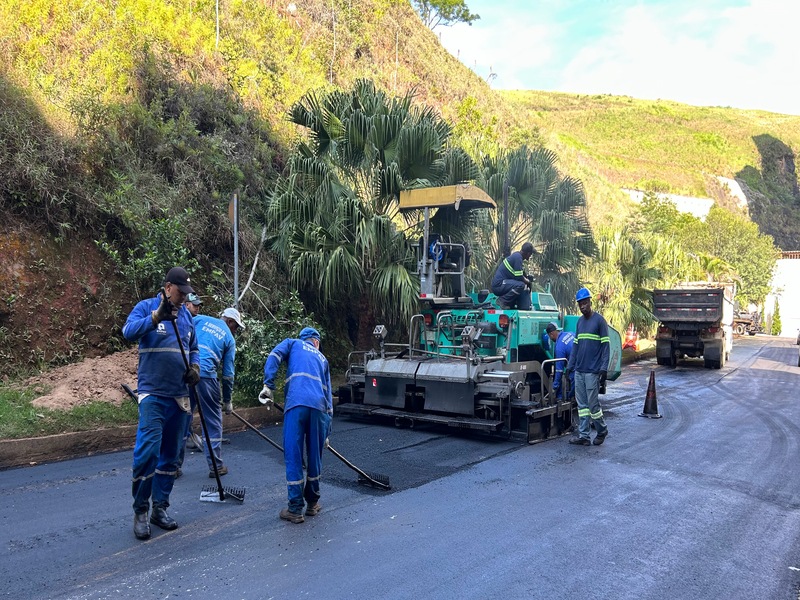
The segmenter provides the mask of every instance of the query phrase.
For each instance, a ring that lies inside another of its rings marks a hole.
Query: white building
[[[765,314],[772,314],[776,296],[778,300],[782,330],[780,336],[785,337],[795,338],[800,330],[800,251],[791,251],[789,252],[782,252],[782,256],[778,261],[773,277],[772,285],[773,291],[767,298],[765,304]]]

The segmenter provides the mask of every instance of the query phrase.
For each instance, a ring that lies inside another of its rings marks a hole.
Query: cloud
[[[492,87],[506,89],[539,89],[580,93],[606,93],[652,99],[669,99],[696,105],[726,106],[767,110],[800,115],[800,69],[796,68],[797,24],[800,20],[800,3],[781,0],[750,0],[733,6],[733,0],[671,0],[667,2],[623,2],[607,3],[568,1],[550,4],[499,1],[486,7],[470,2],[470,8],[483,17],[472,26],[459,25],[441,30],[442,44],[484,78],[496,72]]]
[[[662,7],[635,6],[627,10],[614,28],[591,44],[581,48],[564,68],[555,89],[579,93],[608,93],[628,95],[639,98],[664,98],[697,105],[727,105],[743,108],[755,108],[800,115],[800,72],[793,66],[795,53],[792,32],[800,14],[797,3],[756,0],[745,6],[715,11],[696,9],[683,14],[674,14]]]

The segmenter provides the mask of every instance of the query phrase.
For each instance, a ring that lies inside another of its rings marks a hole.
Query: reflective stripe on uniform
[[[143,481],[151,478],[155,475],[152,472],[151,474],[144,476],[137,477],[132,479],[132,482]]]
[[[296,377],[306,377],[314,381],[319,382],[322,386],[323,391],[327,392],[327,386],[322,382],[321,378],[313,374],[305,372],[299,372],[293,374],[285,379],[286,385],[292,379]]]
[[[507,257],[506,259],[504,259],[503,263],[505,267],[512,275],[516,277],[520,277],[524,275],[522,270],[517,271],[513,269],[508,261]]]
[[[586,417],[590,416],[590,409],[586,408],[579,408],[578,411],[578,416],[581,417]]]
[[[320,476],[312,477],[307,477],[307,481],[316,481],[320,480],[321,476],[320,474]]]
[[[595,413],[591,413],[590,415],[593,420],[598,420],[602,418],[603,418],[603,414],[602,410],[602,409]],[[589,412],[588,408],[587,410],[587,414]]]
[[[177,474],[177,470],[171,471],[165,471],[157,469],[156,468],[155,474],[165,475],[176,476]]]
[[[177,348],[169,348],[165,347],[163,348],[139,348],[139,353],[157,353],[162,352],[181,353],[181,350]]]
[[[287,479],[287,485],[302,485],[304,484],[304,480],[294,481],[288,481]]]

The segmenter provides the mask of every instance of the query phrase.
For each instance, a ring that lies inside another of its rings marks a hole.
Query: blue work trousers
[[[532,304],[530,291],[525,283],[521,281],[512,279],[507,279],[502,281],[501,285],[491,290],[497,297],[503,307],[511,309],[516,308],[520,310],[531,310]]]
[[[222,432],[222,409],[221,394],[219,382],[216,378],[201,378],[199,383],[194,388],[194,393],[192,400],[200,403],[203,413],[211,443],[211,449],[216,460],[218,468],[224,466],[221,456]],[[201,431],[201,435],[209,470],[213,470],[213,463],[205,438],[205,433]],[[187,428],[186,438],[191,432],[190,428]]]
[[[325,442],[331,431],[331,416],[322,411],[305,406],[295,406],[284,414],[283,436],[289,511],[301,515],[306,501],[310,507],[320,499],[320,480],[322,465],[322,454],[325,448]],[[303,467],[303,451],[305,447],[307,458],[307,472],[304,478]]]
[[[139,422],[133,456],[132,481],[133,508],[135,513],[143,513],[149,510],[152,495],[152,506],[166,509],[169,505],[169,498],[177,473],[179,450],[190,415],[181,409],[175,399],[168,397],[148,395],[139,404]]]
[[[604,437],[609,432],[604,419],[598,396],[600,373],[582,372],[575,372],[575,395],[578,407],[579,425],[579,438],[590,439],[590,432],[591,422],[594,421],[598,436]]]

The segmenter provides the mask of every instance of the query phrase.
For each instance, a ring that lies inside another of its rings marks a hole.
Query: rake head
[[[207,502],[222,502],[231,501],[241,503],[243,503],[246,491],[245,488],[221,488],[211,485],[207,485],[202,488],[200,496],[200,501]]]
[[[389,477],[385,475],[373,473],[365,473],[366,477],[359,473],[358,482],[366,485],[380,489],[387,490],[391,489]]]

